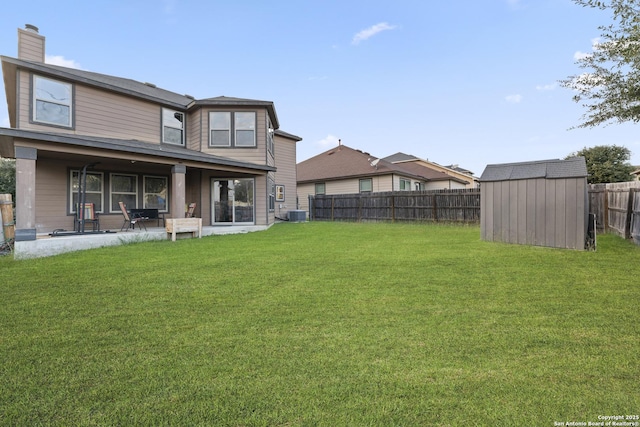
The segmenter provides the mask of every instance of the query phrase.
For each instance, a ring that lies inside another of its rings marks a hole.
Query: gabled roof
[[[144,99],[180,110],[187,110],[191,108],[199,108],[205,106],[237,106],[260,107],[266,108],[269,112],[274,129],[280,128],[273,102],[222,96],[197,100],[188,95],[183,95],[160,88],[151,83],[145,83],[130,79],[33,61],[29,61],[5,56],[0,56],[2,62],[4,78],[15,81],[15,68],[21,68],[61,79],[68,80],[135,97]]]
[[[416,156],[399,152],[392,155],[385,157],[384,159],[393,163],[399,163],[408,164],[414,162],[421,162],[426,163],[433,166],[454,172],[458,174],[465,175],[472,179],[476,180],[471,171],[461,168],[457,165],[444,166],[434,162],[416,157]],[[469,181],[462,180],[466,183]]]
[[[297,167],[297,182],[307,182],[333,180],[370,176],[396,174],[422,181],[431,181],[452,180],[467,183],[444,173],[432,170],[416,163],[397,164],[378,158],[360,150],[354,149],[344,145],[340,145],[316,156],[299,163]]]
[[[340,145],[311,158],[297,164],[297,178],[298,182],[305,182],[331,180],[398,173],[409,176],[414,175],[409,172],[401,169],[395,165],[387,161],[372,156],[368,153],[348,147],[344,145]]]
[[[549,160],[515,163],[487,165],[480,179],[481,182],[531,179],[542,178],[549,179],[578,178],[587,177],[588,174],[584,157],[576,157],[565,160]]]
[[[297,142],[302,140],[302,138],[296,135],[295,135],[276,129],[275,131],[275,135],[276,135],[293,140]]]
[[[18,67],[60,78],[77,82],[146,99],[163,104],[168,105],[181,109],[186,109],[188,105],[194,101],[192,97],[182,95],[163,89],[159,88],[152,84],[140,82],[135,80],[71,68],[32,61],[28,61],[4,56],[0,56],[3,64],[11,64]]]
[[[416,175],[417,175],[428,181],[454,181],[463,184],[468,184],[468,182],[464,180],[458,178],[452,175],[449,175],[443,172],[434,170],[419,163],[415,162],[406,162],[408,163],[395,164],[405,170],[409,171]]]
[[[420,160],[420,159],[412,155],[407,154],[400,152],[399,152],[392,155],[385,157],[384,160],[394,163],[398,162],[402,162]]]

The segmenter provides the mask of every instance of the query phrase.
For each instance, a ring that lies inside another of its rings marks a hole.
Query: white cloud
[[[555,90],[557,86],[557,84],[553,83],[551,84],[542,85],[538,85],[536,86],[536,90],[543,91],[548,91]]]
[[[77,69],[82,69],[79,63],[74,60],[65,59],[63,56],[57,55],[45,55],[45,63],[53,65],[63,66],[65,67]]]
[[[396,26],[389,25],[387,22],[383,22],[374,25],[357,33],[352,40],[352,44],[355,45],[359,44],[362,41],[364,41],[383,31],[396,29]]]
[[[323,139],[316,142],[316,146],[317,145],[321,147],[329,147],[338,146],[339,142],[339,138],[334,135],[329,134],[324,138]]]
[[[580,51],[576,51],[573,56],[574,60],[578,61],[590,56],[592,56],[592,53],[587,53]],[[597,50],[601,44],[601,39],[602,38],[598,37],[591,40],[593,50]]]
[[[516,104],[521,102],[523,98],[522,95],[518,94],[513,94],[505,97],[505,100],[509,103],[511,103]]]
[[[576,51],[573,56],[574,60],[578,61],[590,56],[592,56],[592,54],[590,53],[585,53],[580,51]]]

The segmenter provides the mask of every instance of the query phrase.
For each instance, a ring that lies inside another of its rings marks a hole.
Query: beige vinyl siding
[[[296,188],[296,141],[274,135],[275,155],[275,165],[277,169],[275,176],[275,181],[276,185],[285,185],[285,201],[276,201],[275,212],[280,217],[286,218],[287,211],[297,209],[296,202],[297,191]],[[282,209],[279,205],[283,205]]]
[[[76,107],[75,116],[75,129],[77,133],[127,139],[136,139],[147,142],[159,143],[161,136],[161,107],[152,103],[76,84],[75,89],[75,103]]]
[[[70,129],[29,122],[31,105],[30,94],[31,74],[21,70],[20,74],[19,117],[20,128],[26,130],[49,131],[72,134],[100,136],[113,138],[132,139],[159,144],[161,135],[161,106],[152,103],[74,83],[74,129]]]
[[[39,233],[49,232],[55,229],[60,229],[73,230],[74,221],[74,217],[67,215],[67,182],[67,169],[65,163],[42,159],[37,159],[36,187],[36,232]]]
[[[425,184],[425,190],[432,190],[451,189],[455,189],[472,188],[468,186],[455,181],[449,180],[444,181],[435,181],[429,182],[428,180]]]
[[[40,62],[44,62],[45,55],[44,54],[44,50],[45,38],[37,33],[19,28],[18,31],[18,58],[25,60]]]
[[[194,112],[187,115],[186,122],[186,147],[192,150],[196,151],[200,151],[203,146],[202,134],[201,130],[203,126],[203,109],[199,109]]]
[[[202,140],[202,151],[209,154],[230,158],[240,161],[263,165],[266,164],[266,150],[266,109],[246,108],[221,108],[219,109],[203,109],[201,128]],[[209,112],[216,112],[214,111],[227,112],[225,111],[240,112],[256,112],[256,148],[209,148]]]
[[[268,213],[267,180],[267,176],[255,176],[255,225],[267,225],[273,223],[273,213]]]
[[[19,69],[18,74],[18,126],[22,129],[28,129],[32,125],[29,123],[30,113],[30,73],[20,70]],[[52,129],[47,126],[37,126],[35,130],[41,130],[44,128]]]
[[[297,185],[298,208],[298,209],[303,210],[307,212],[307,218],[309,215],[309,195],[315,195],[315,183],[307,184],[301,184]]]

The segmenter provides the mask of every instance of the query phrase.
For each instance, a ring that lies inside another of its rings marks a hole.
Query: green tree
[[[600,39],[593,45],[593,53],[578,59],[576,64],[586,72],[560,81],[561,86],[577,91],[572,99],[586,107],[586,112],[581,119],[585,121],[576,127],[592,127],[602,124],[640,121],[640,0],[574,0],[575,3],[584,7],[591,7],[611,11],[614,24],[598,27],[601,32]]]
[[[627,148],[613,145],[614,146],[596,146],[589,148],[585,148],[575,153],[570,154],[567,158],[578,156],[585,157],[588,174],[588,183],[592,184],[597,183],[608,183],[629,181],[633,178],[630,175],[635,168],[628,162],[632,153]]]
[[[0,194],[12,194],[12,199],[15,203],[16,189],[16,185],[15,160],[9,159],[0,158]]]

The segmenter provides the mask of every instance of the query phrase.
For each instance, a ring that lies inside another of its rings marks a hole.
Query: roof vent
[[[28,32],[29,31],[36,33],[39,33],[39,28],[31,24],[25,24],[25,28]]]
[[[183,95],[188,98],[193,100],[194,98],[195,100],[194,96],[187,94]]]
[[[144,84],[150,87],[154,88],[158,87],[154,84],[149,82],[144,82]]]

